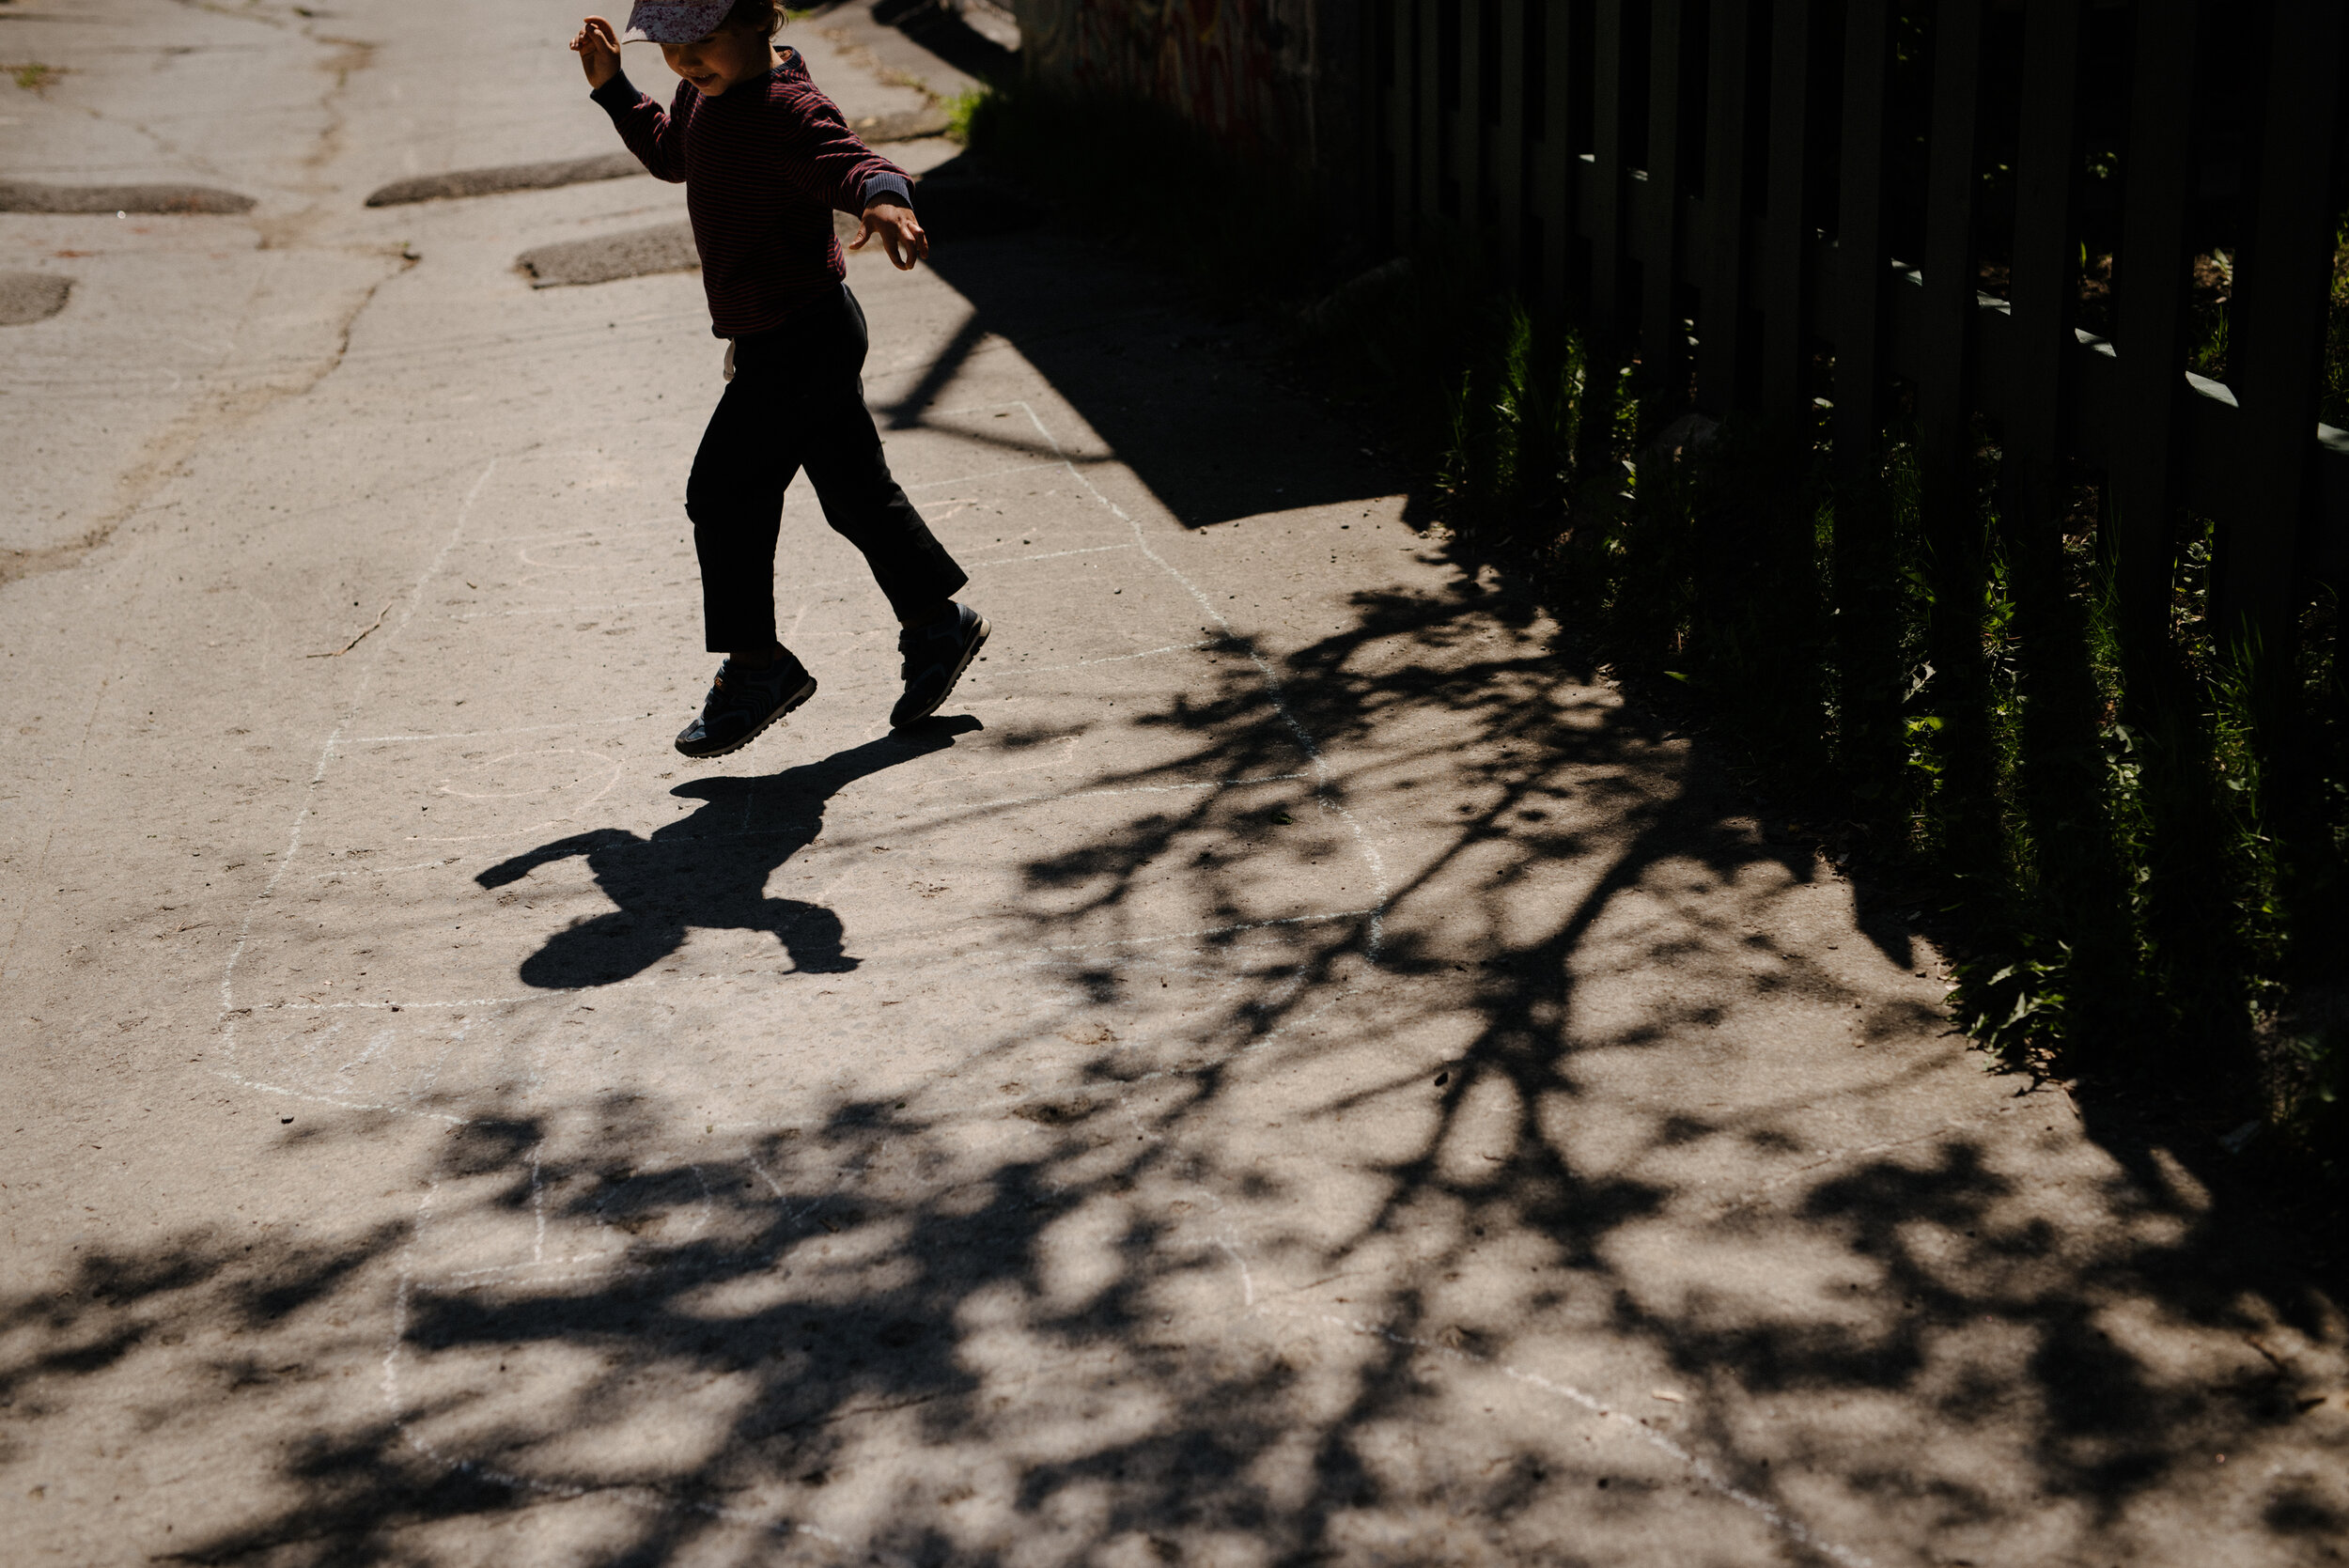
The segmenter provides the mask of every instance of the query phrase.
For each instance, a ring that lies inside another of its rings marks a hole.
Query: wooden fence
[[[2220,622],[2284,638],[2314,584],[2349,581],[2349,433],[2319,423],[2342,174],[2345,0],[1380,0],[1372,18],[1381,217],[1403,245],[1434,225],[1474,235],[1511,281],[1636,355],[1648,384],[1703,411],[1825,420],[1847,472],[1865,471],[1896,416],[1916,432],[1930,528],[1970,519],[1979,415],[2000,452],[2003,505],[2023,528],[2056,529],[2075,477],[2099,476],[2126,624],[2145,632],[2166,625],[2182,514],[2211,519]],[[2188,372],[2223,319],[2223,380]]]

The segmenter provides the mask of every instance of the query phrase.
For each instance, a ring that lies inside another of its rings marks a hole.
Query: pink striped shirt
[[[856,214],[879,198],[912,205],[905,171],[870,150],[849,131],[838,107],[815,86],[797,50],[783,49],[780,61],[763,79],[745,81],[710,99],[682,81],[667,112],[618,73],[590,96],[610,114],[627,147],[657,179],[687,185],[687,203],[716,336],[736,337],[776,330],[799,311],[836,291],[846,269],[830,214],[835,210]]]

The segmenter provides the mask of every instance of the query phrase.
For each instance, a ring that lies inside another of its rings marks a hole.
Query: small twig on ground
[[[348,653],[374,630],[381,628],[393,603],[388,601],[373,623],[357,634],[342,647],[326,652],[304,655],[306,659],[339,657]]]

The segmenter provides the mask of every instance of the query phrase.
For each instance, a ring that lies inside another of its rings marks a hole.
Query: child
[[[796,470],[805,467],[830,524],[862,551],[901,624],[904,691],[890,715],[893,726],[911,725],[938,709],[988,635],[988,622],[950,597],[969,581],[891,476],[860,384],[868,334],[831,225],[832,209],[862,215],[855,250],[879,234],[894,265],[908,271],[928,253],[905,173],[863,146],[812,81],[798,52],[775,46],[781,0],[635,0],[624,36],[599,16],[587,18],[573,41],[597,101],[611,115],[627,146],[657,179],[683,182],[715,334],[729,339],[729,380],[697,450],[686,495],[702,580],[708,650],[726,654],[699,717],[676,738],[678,752],[700,759],[735,752],[814,694],[817,681],[775,636],[773,573],[783,499]],[[618,57],[621,39],[657,42],[682,81],[667,113],[629,83]]]

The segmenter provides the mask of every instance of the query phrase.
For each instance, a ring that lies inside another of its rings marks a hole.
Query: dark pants
[[[864,405],[860,377],[868,344],[863,313],[844,283],[837,297],[775,332],[735,340],[736,371],[711,418],[695,458],[686,497],[703,582],[707,648],[714,652],[762,650],[775,643],[774,567],[785,491],[804,466],[830,525],[861,550],[883,593],[900,615],[932,610],[968,580],[890,474],[878,431]]]

